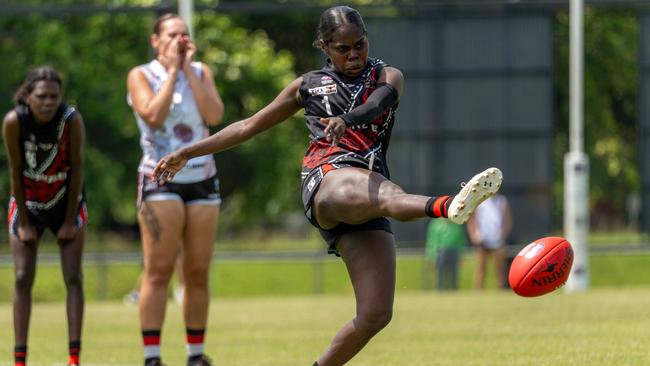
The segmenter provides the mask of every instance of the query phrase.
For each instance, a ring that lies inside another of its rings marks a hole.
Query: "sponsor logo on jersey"
[[[331,85],[326,85],[318,87],[308,89],[309,94],[313,96],[322,95],[334,94],[337,93],[337,85],[335,84],[329,84]]]
[[[58,172],[54,174],[50,175],[24,170],[23,174],[26,178],[30,179],[36,182],[44,182],[48,184],[52,184],[58,182],[65,181],[67,178],[67,172]]]

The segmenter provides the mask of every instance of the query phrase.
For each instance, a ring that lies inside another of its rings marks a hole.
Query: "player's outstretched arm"
[[[160,159],[153,173],[153,177],[158,180],[169,180],[192,158],[229,149],[244,142],[258,134],[269,129],[292,116],[301,108],[299,101],[299,89],[302,81],[301,77],[292,82],[268,105],[249,118],[230,124],[219,132],[193,144],[178,150]]]

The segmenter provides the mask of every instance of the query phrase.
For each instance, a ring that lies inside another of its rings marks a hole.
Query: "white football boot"
[[[462,224],[466,222],[479,204],[496,193],[499,189],[503,180],[502,172],[497,168],[491,167],[471,178],[469,182],[465,183],[459,193],[453,199],[448,209],[448,219],[457,224]]]

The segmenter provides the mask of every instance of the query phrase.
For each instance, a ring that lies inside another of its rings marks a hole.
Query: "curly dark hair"
[[[63,84],[59,73],[53,68],[49,66],[42,66],[34,68],[30,71],[20,87],[19,87],[14,96],[13,100],[16,105],[27,105],[27,99],[30,93],[34,90],[35,84],[39,81],[51,81],[56,82],[62,89]]]

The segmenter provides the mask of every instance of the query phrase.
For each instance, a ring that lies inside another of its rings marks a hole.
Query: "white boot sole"
[[[465,184],[459,193],[455,196],[450,205],[448,211],[448,219],[457,224],[462,224],[466,222],[478,205],[496,193],[499,189],[503,180],[502,172],[497,168],[491,167],[471,178],[471,180]]]

